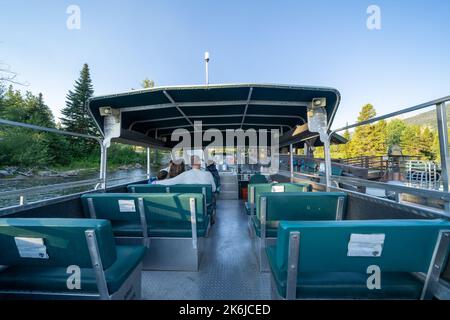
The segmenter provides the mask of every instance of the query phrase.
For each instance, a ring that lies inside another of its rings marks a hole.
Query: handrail
[[[47,132],[70,136],[78,137],[95,140],[99,145],[101,153],[100,156],[100,168],[99,179],[101,180],[95,188],[96,190],[98,186],[105,188],[106,180],[106,168],[107,150],[107,146],[104,145],[102,137],[100,137],[84,134],[51,128],[30,124],[12,121],[0,118],[0,125],[6,125],[10,126],[26,128],[34,130]]]
[[[18,122],[2,119],[0,117],[0,124],[11,126],[21,127],[40,131],[44,131],[54,133],[71,136],[87,138],[96,140],[101,146],[102,144],[102,139],[98,137],[85,134],[83,134],[67,131],[51,128],[44,127],[30,124]]]
[[[354,190],[350,190],[342,188],[337,185],[330,188],[332,190],[339,191],[343,191],[351,194],[360,195],[364,197],[375,199],[387,203],[401,205],[413,209],[418,208],[413,204],[415,203],[401,202],[398,196],[395,201],[387,198],[382,198],[364,193]],[[432,215],[437,215],[441,217],[450,218],[450,214],[444,210],[444,211],[431,207],[425,206],[420,208],[423,211],[428,213]],[[402,188],[409,188],[402,193],[418,195],[424,197],[423,190],[414,188],[404,187]],[[303,177],[309,177],[310,175],[298,172],[294,173],[294,180],[299,179],[304,180]],[[381,188],[391,191],[394,191],[394,188],[399,187],[398,185],[382,184]],[[316,185],[326,188],[326,184],[322,182],[311,181]],[[447,197],[447,193],[443,192],[426,190],[432,192],[438,192]],[[368,182],[371,183],[373,182],[371,181],[360,179],[362,183]],[[344,178],[337,176],[332,176],[332,179],[337,178]],[[433,198],[437,198],[437,194],[434,194]],[[315,178],[320,178],[319,176],[315,176]],[[336,181],[333,182],[337,183]],[[385,187],[388,186],[388,188]]]
[[[328,137],[329,141],[334,133],[358,127],[396,116],[434,106],[436,109],[440,150],[441,158],[441,176],[442,184],[444,188],[444,192],[449,192],[450,190],[449,180],[450,160],[450,155],[448,151],[448,139],[447,116],[446,102],[450,101],[450,96],[447,96],[437,99],[397,111],[381,116],[372,118],[367,120],[340,128],[332,130]],[[445,202],[445,211],[450,214],[450,202]],[[326,172],[327,181],[331,180],[331,172]],[[329,156],[329,151],[325,150]],[[383,183],[384,187],[388,185]],[[330,185],[326,186],[330,188]]]
[[[445,96],[447,97],[440,98],[411,107],[407,108],[397,111],[381,116],[376,117],[350,125],[336,129],[332,130],[331,134],[353,128],[365,125],[375,122],[407,113],[434,106],[450,101],[450,96]]]
[[[66,189],[99,183],[103,180],[98,178],[96,179],[82,180],[62,183],[50,185],[46,185],[27,188],[22,189],[18,189],[0,192],[0,197],[11,197],[16,196],[27,195],[42,191],[49,191],[62,189]]]
[[[331,179],[336,182],[350,184],[358,186],[377,188],[383,189],[389,191],[414,195],[424,197],[432,198],[450,202],[450,193],[436,190],[422,189],[410,187],[406,186],[373,181],[350,177],[336,176],[332,175]]]

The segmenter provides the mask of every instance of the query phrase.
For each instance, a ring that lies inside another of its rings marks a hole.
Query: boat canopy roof
[[[120,136],[114,140],[131,144],[162,147],[172,147],[170,136],[173,131],[180,128],[184,128],[191,131],[195,121],[202,121],[202,130],[215,129],[223,131],[230,129],[278,129],[281,133],[280,141],[289,141],[289,143],[300,144],[300,140],[311,135],[292,135],[296,128],[307,123],[307,107],[311,105],[313,98],[326,98],[326,107],[329,127],[332,123],[340,100],[340,93],[335,89],[323,87],[265,84],[220,84],[212,85],[176,86],[157,87],[110,95],[98,96],[89,100],[88,108],[102,134],[105,134],[104,123],[100,108],[107,107],[120,110]]]

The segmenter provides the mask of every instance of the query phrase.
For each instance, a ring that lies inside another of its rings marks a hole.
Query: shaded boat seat
[[[309,189],[309,184],[293,183],[265,183],[261,184],[248,184],[248,198],[245,204],[246,213],[249,215],[252,214],[252,205],[254,208],[261,193],[266,192],[307,192]]]
[[[250,234],[256,234],[254,248],[259,266],[260,272],[269,272],[269,267],[265,250],[266,245],[274,243],[277,234],[279,222],[283,220],[288,221],[310,221],[333,220],[342,220],[343,215],[346,208],[346,201],[347,197],[346,193],[340,192],[292,192],[276,193],[272,192],[259,194],[259,200],[256,204],[256,214],[251,216],[251,226],[253,229]]]
[[[450,222],[442,220],[366,220],[362,221],[332,221],[300,222],[282,221],[279,225],[277,243],[266,248],[272,276],[272,293],[274,298],[303,299],[409,299],[432,298],[432,281],[426,285],[412,274],[418,272],[426,273],[435,272],[433,266],[439,261],[433,253],[438,252],[448,254],[449,247],[444,232],[450,234]],[[380,289],[367,286],[369,276],[374,273],[368,269],[374,266],[380,269]]]
[[[271,192],[267,193],[263,192],[258,194],[259,200],[256,204],[256,213],[253,217],[253,225],[255,233],[259,238],[261,235],[261,215],[264,214],[264,222],[266,225],[266,232],[265,237],[276,237],[277,230],[279,221],[283,220],[290,221],[310,221],[333,220],[342,220],[346,208],[347,194],[343,192],[301,192],[303,193],[293,192],[277,193]]]
[[[215,199],[213,196],[212,189],[211,185],[207,184],[181,184],[166,186],[154,184],[133,184],[127,186],[127,191],[130,193],[200,193],[204,195],[207,209],[209,215],[213,214],[215,206]]]
[[[203,195],[198,193],[192,194],[157,193],[153,194],[105,193],[97,194],[86,194],[81,197],[85,214],[92,217],[106,219],[111,221],[114,235],[120,237],[144,237],[144,223],[146,226],[148,237],[192,237],[191,213],[190,202],[192,198],[195,203],[195,207],[197,236],[202,237],[206,236],[209,224],[209,216],[205,214]],[[141,206],[138,199],[142,199],[142,204]],[[142,208],[144,212],[139,212]]]
[[[106,220],[82,219],[22,218],[6,218],[0,220],[0,264],[8,267],[0,273],[0,295],[20,297],[22,295],[29,296],[35,294],[53,296],[51,295],[73,296],[73,298],[91,298],[114,299],[134,298],[139,299],[141,295],[141,276],[142,262],[145,252],[145,246],[124,246],[115,244],[110,222]],[[80,289],[69,289],[67,284],[68,278],[71,274],[68,270],[68,266],[78,266],[80,270]],[[94,233],[93,240],[98,252],[98,258],[103,269],[95,269],[92,255],[89,251],[86,231]],[[17,244],[16,240],[24,238],[29,242],[31,238],[43,242],[36,252],[40,253],[40,258],[28,256],[33,250],[22,244]],[[103,276],[106,286],[106,291],[102,290],[96,275],[97,270]]]
[[[261,184],[268,183],[267,177],[259,173],[256,173],[250,177],[249,184]]]

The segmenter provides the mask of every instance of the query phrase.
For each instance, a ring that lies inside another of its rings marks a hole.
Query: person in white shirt
[[[210,184],[212,187],[212,192],[216,192],[216,187],[214,179],[212,174],[207,171],[201,170],[201,161],[199,157],[194,154],[191,158],[191,165],[192,169],[184,172],[180,174],[173,178],[166,179],[153,182],[156,184],[164,185],[187,184]]]

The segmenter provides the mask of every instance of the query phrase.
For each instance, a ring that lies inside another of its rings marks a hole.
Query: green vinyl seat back
[[[147,222],[150,227],[184,227],[190,229],[191,227],[191,222],[190,199],[195,199],[195,208],[197,221],[197,225],[204,225],[206,218],[206,211],[204,207],[204,196],[200,193],[180,193],[178,194],[158,194],[148,195],[144,197],[144,204],[146,212]]]
[[[267,177],[259,173],[256,173],[250,177],[249,184],[261,184],[266,183],[268,182]]]
[[[153,184],[138,184],[126,186],[129,193],[134,193],[204,193],[206,201],[206,205],[209,206],[212,204],[213,200],[212,186],[208,184],[180,184],[167,186],[163,185]]]
[[[332,166],[332,175],[339,176],[341,176],[343,173],[343,168],[335,166]],[[325,175],[324,172],[320,172],[319,174],[320,176],[324,176]]]
[[[255,185],[254,190],[255,212],[258,213],[260,209],[260,198],[262,193],[291,193],[308,192],[309,184],[295,183],[270,183],[272,184],[259,185]]]
[[[314,161],[302,160],[300,161],[301,165],[300,169],[302,172],[311,173],[316,172],[317,167],[317,163]]]
[[[313,286],[320,287],[333,288],[333,279],[323,275],[340,273],[347,275],[349,280],[356,275],[361,275],[361,283],[352,283],[360,288],[354,292],[367,292],[366,281],[368,277],[368,267],[373,266],[379,267],[382,273],[381,281],[383,287],[383,274],[388,275],[384,278],[389,281],[390,288],[398,293],[399,288],[403,285],[405,290],[409,287],[408,294],[417,299],[417,291],[410,288],[411,283],[415,283],[410,273],[417,272],[428,272],[440,231],[450,231],[450,222],[442,220],[391,220],[306,221],[302,222],[282,221],[279,225],[277,242],[275,246],[271,246],[266,249],[270,266],[280,294],[284,297],[285,291],[288,262],[290,236],[292,232],[299,232],[299,248],[297,277],[297,291],[302,285],[302,279],[308,283],[309,288],[303,288],[308,292]],[[343,290],[340,294],[348,294],[353,288],[345,285],[346,277],[339,280]],[[371,241],[379,245],[367,244],[367,240],[361,240],[361,234],[365,237],[373,237]],[[314,283],[327,278],[327,283]],[[416,287],[420,290],[420,280]],[[301,290],[296,295],[301,295]]]
[[[345,211],[347,198],[347,194],[343,192],[286,192],[282,193],[270,192],[268,193],[260,193],[255,217],[254,226],[257,235],[260,236],[262,206],[265,205],[266,227],[266,236],[275,238],[279,221],[311,221],[332,220],[341,219]]]
[[[12,266],[35,267],[67,267],[71,265],[76,265],[81,268],[86,267],[91,268],[92,264],[87,244],[85,231],[94,229],[104,270],[108,268],[116,261],[116,250],[110,222],[105,220],[86,219],[32,218],[1,218],[0,223],[0,265]],[[35,241],[29,238],[41,241],[45,247],[46,253],[42,252],[42,258],[35,258],[29,257],[25,254],[20,252],[19,245],[15,241]]]
[[[256,184],[248,184],[248,191],[247,198],[248,204],[252,204],[251,198],[251,194],[253,189],[254,195],[255,207],[257,202],[256,201],[260,194],[260,193],[269,192],[308,192],[309,184],[293,183],[260,183]]]
[[[127,186],[127,192],[130,193],[166,193],[167,191],[166,186],[162,185],[154,184],[132,184]]]
[[[143,208],[149,236],[171,236],[175,233],[180,234],[180,231],[187,231],[181,234],[190,236],[191,223],[190,199],[194,199],[195,203],[196,220],[198,233],[202,235],[205,231],[209,220],[206,216],[206,210],[204,207],[204,196],[200,193],[185,193],[181,194],[173,193],[97,193],[93,194],[86,194],[81,197],[84,211],[87,216],[92,216],[93,211],[96,218],[109,219],[112,224],[115,236],[143,236],[141,212]]]
[[[29,218],[1,218],[0,223],[0,264],[8,267],[0,272],[0,290],[7,293],[33,294],[37,291],[39,296],[43,293],[82,294],[99,294],[96,272],[93,265],[86,238],[86,231],[94,231],[98,251],[109,295],[118,291],[142,261],[145,253],[145,247],[137,245],[129,246],[116,245],[110,222],[106,220],[92,219]],[[80,288],[76,290],[69,290],[67,280],[71,274],[69,270],[75,266],[80,268]]]

